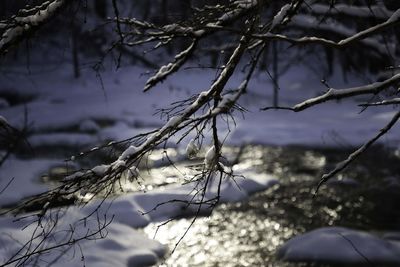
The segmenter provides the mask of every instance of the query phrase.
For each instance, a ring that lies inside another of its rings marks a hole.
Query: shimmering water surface
[[[335,225],[376,231],[399,230],[400,222],[400,212],[397,207],[400,202],[400,186],[396,184],[399,179],[400,169],[399,159],[392,155],[390,151],[377,147],[370,151],[345,172],[323,187],[317,197],[313,199],[311,193],[322,173],[332,168],[334,163],[344,158],[351,151],[328,149],[316,149],[293,147],[272,147],[252,146],[241,149],[233,149],[227,152],[239,154],[239,162],[254,167],[257,171],[271,173],[280,180],[280,184],[238,203],[224,204],[216,208],[210,217],[198,217],[185,236],[185,231],[190,225],[192,218],[176,220],[158,229],[155,239],[167,245],[171,252],[159,266],[222,266],[226,267],[247,266],[305,266],[301,264],[292,264],[279,261],[276,256],[277,248],[294,235],[320,227]],[[159,224],[151,224],[143,230],[152,238]]]
[[[294,236],[320,227],[331,226],[342,226],[371,231],[378,234],[382,231],[400,231],[400,210],[398,206],[400,202],[400,160],[391,149],[380,147],[372,148],[349,168],[322,187],[317,197],[312,199],[312,193],[322,174],[330,170],[350,153],[353,149],[338,149],[295,147],[244,146],[246,147],[228,147],[223,150],[223,154],[230,163],[234,162],[237,168],[253,168],[256,172],[271,174],[279,180],[279,184],[237,203],[224,204],[217,207],[209,217],[199,217],[185,234],[194,218],[175,220],[159,228],[157,223],[151,224],[142,230],[152,238],[156,232],[155,239],[166,245],[169,249],[164,261],[158,266],[195,266],[213,267],[218,266],[228,267],[245,266],[330,266],[329,264],[319,265],[315,263],[300,264],[280,262],[276,255],[278,248],[287,240]],[[150,191],[154,189],[183,182],[186,175],[190,174],[185,166],[191,164],[182,153],[173,149],[167,149],[168,157],[176,163],[172,167],[163,150],[153,152],[141,168],[140,183],[121,182],[124,192],[137,191]],[[44,183],[56,183],[68,170],[61,166],[50,171],[48,176],[41,177]]]

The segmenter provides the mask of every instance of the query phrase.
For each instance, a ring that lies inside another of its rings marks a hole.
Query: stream
[[[311,190],[315,189],[316,184],[323,173],[331,169],[335,163],[345,158],[351,150],[325,149],[298,147],[278,147],[250,146],[245,148],[240,158],[240,164],[251,165],[260,172],[270,173],[279,179],[280,183],[267,190],[256,194],[243,201],[237,203],[223,204],[217,207],[209,217],[198,217],[185,236],[185,232],[193,218],[175,220],[157,229],[158,224],[154,223],[144,228],[145,233],[169,247],[170,252],[159,266],[202,266],[207,267],[222,266],[226,267],[251,266],[330,266],[329,264],[319,265],[315,263],[302,264],[284,263],[276,257],[277,249],[287,240],[294,236],[320,227],[331,226],[342,226],[375,232],[400,231],[400,211],[397,206],[400,201],[399,180],[400,168],[399,159],[383,147],[372,148],[347,170],[323,186],[316,198],[312,198]]]
[[[184,218],[172,221],[159,228],[160,223],[152,223],[141,230],[151,238],[154,238],[168,247],[168,251],[163,261],[157,266],[164,267],[214,267],[219,266],[228,267],[251,266],[346,266],[329,263],[289,263],[280,261],[277,252],[283,243],[294,236],[322,227],[331,226],[340,226],[369,231],[378,234],[393,231],[400,231],[400,210],[397,205],[400,201],[400,158],[389,148],[382,146],[372,147],[347,169],[322,186],[317,196],[313,199],[312,194],[321,175],[333,169],[335,164],[346,158],[353,148],[327,148],[292,146],[271,146],[250,145],[242,147],[228,147],[223,150],[223,154],[230,161],[234,160],[242,167],[254,169],[257,173],[265,173],[277,178],[279,183],[263,191],[257,193],[239,202],[218,205],[208,217],[198,217],[192,226],[192,218]],[[190,164],[184,155],[173,149],[168,150],[169,157],[177,164],[171,166],[155,153],[150,156],[146,164],[150,169],[141,173],[142,181],[140,187],[124,188],[128,191],[143,190],[147,191],[178,183],[182,167]],[[41,178],[44,183],[57,183],[63,176],[63,169],[57,168],[50,171],[50,175]],[[44,203],[38,203],[32,210],[42,207]],[[61,203],[61,205],[71,205],[71,203]]]

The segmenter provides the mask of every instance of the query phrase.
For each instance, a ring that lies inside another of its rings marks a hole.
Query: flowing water
[[[202,266],[207,267],[222,266],[226,267],[251,266],[305,266],[301,264],[282,263],[276,256],[278,248],[288,239],[298,234],[320,227],[337,225],[377,232],[400,230],[400,210],[396,207],[400,201],[400,164],[399,160],[383,147],[377,147],[371,150],[336,179],[323,186],[316,198],[312,198],[312,192],[321,174],[333,167],[333,163],[345,158],[350,151],[344,150],[291,147],[282,148],[278,147],[251,146],[246,148],[240,156],[240,164],[251,165],[260,172],[272,173],[279,179],[280,184],[256,194],[241,202],[222,205],[216,208],[209,217],[199,217],[185,234],[193,218],[182,219],[171,222],[158,229],[155,239],[167,245],[173,253],[169,253],[161,266]],[[153,237],[159,224],[152,224],[143,229],[149,236]],[[306,266],[315,266],[314,262]]]
[[[248,146],[240,148],[236,147],[224,149],[223,154],[230,160],[254,169],[258,172],[271,174],[279,180],[279,184],[237,203],[223,204],[215,208],[210,217],[198,217],[192,226],[192,218],[175,220],[159,228],[157,223],[150,224],[142,230],[152,238],[156,232],[155,239],[168,246],[170,251],[159,266],[227,267],[250,266],[321,266],[314,263],[300,264],[282,262],[277,257],[277,251],[284,242],[294,236],[320,227],[331,226],[342,226],[371,231],[378,233],[385,231],[400,231],[400,210],[397,205],[400,201],[400,160],[391,150],[378,146],[371,149],[345,171],[322,187],[316,198],[312,198],[312,193],[322,174],[332,169],[336,163],[344,159],[352,149],[335,149],[287,146],[283,147],[261,146]],[[182,155],[172,148],[168,154],[176,162],[176,166],[171,166],[155,153],[151,156],[146,164],[150,169],[141,173],[143,179],[142,190],[150,190],[178,182],[182,174],[178,170],[182,166],[189,164]],[[65,171],[60,167],[50,171],[50,175],[41,179],[46,183],[56,183]],[[139,189],[126,187],[126,191],[134,191]],[[61,203],[61,205],[69,205],[73,203]],[[39,202],[38,207],[44,206]]]

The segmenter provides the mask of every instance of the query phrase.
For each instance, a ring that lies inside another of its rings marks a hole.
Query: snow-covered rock
[[[295,237],[286,242],[278,251],[278,257],[283,260],[294,262],[325,262],[336,263],[359,264],[369,265],[368,262],[384,264],[400,264],[400,242],[383,239],[367,232],[360,231],[339,227],[328,227],[318,229]]]
[[[79,126],[79,130],[83,132],[98,132],[100,129],[99,125],[94,121],[90,119],[86,119],[81,122]]]
[[[148,192],[132,193],[104,201],[98,200],[93,201],[83,207],[69,207],[61,218],[57,229],[61,234],[64,229],[69,230],[70,226],[87,216],[93,215],[82,222],[76,229],[77,236],[85,233],[89,230],[98,227],[98,219],[113,218],[113,222],[107,227],[107,237],[96,241],[85,240],[80,243],[85,259],[86,266],[114,266],[118,267],[133,266],[146,266],[156,264],[165,253],[165,247],[156,241],[148,239],[144,234],[134,228],[143,227],[152,222],[158,222],[183,216],[196,214],[198,205],[187,206],[186,202],[193,200],[193,184],[179,185],[175,184]],[[278,181],[269,175],[255,173],[253,169],[236,168],[236,172],[246,177],[227,178],[222,181],[220,191],[218,187],[219,183],[218,176],[212,178],[208,185],[204,201],[214,198],[219,191],[221,202],[232,202],[241,200],[253,192],[265,189],[274,184]],[[0,220],[0,243],[5,245],[0,246],[0,259],[8,259],[21,245],[17,242],[23,243],[27,241],[34,232],[35,223],[21,231],[23,222],[14,222],[15,218],[2,216]],[[80,266],[81,262],[80,254],[74,256],[72,252],[65,255],[53,266]],[[106,165],[90,170],[98,174],[102,174],[109,169]],[[55,257],[54,253],[44,254],[43,260],[50,261]],[[208,205],[204,205],[201,210],[201,214],[208,214],[211,210]],[[46,203],[42,209],[47,209],[52,205]],[[50,238],[48,246],[54,245],[54,241]],[[9,162],[4,166],[12,167]],[[53,240],[64,240],[60,237]],[[47,216],[44,212],[41,216]],[[28,177],[28,182],[32,179]]]
[[[126,206],[124,201],[107,210],[107,205],[103,206],[109,215],[108,219],[111,219],[111,214],[115,214],[115,221],[112,222],[103,233],[104,238],[96,240],[83,240],[79,242],[79,248],[82,252],[84,257],[84,262],[86,266],[100,266],[104,267],[111,266],[121,267],[132,266],[146,266],[154,264],[165,254],[166,248],[158,242],[148,238],[139,231],[125,224],[129,223],[128,218],[124,216],[124,213],[132,215],[131,206]],[[68,209],[64,215],[59,214],[60,218],[56,229],[53,238],[48,238],[42,247],[49,247],[60,244],[60,242],[66,241],[65,236],[73,226],[75,239],[97,230],[99,226],[98,222],[103,222],[102,211],[100,211],[100,218],[98,219],[94,216],[87,218],[84,223],[74,224],[79,220],[89,215],[92,209],[96,207],[92,205],[90,207],[82,209],[74,207]],[[0,257],[2,261],[11,257],[21,246],[16,240],[23,243],[28,241],[32,235],[34,235],[37,224],[34,223],[21,230],[23,224],[13,222],[14,217],[0,217],[0,241],[2,245],[0,248]],[[62,267],[73,266],[82,266],[82,259],[81,254],[74,249],[68,249],[52,266]],[[42,262],[49,262],[55,259],[64,249],[76,247],[68,245],[50,253],[44,253],[41,257]],[[115,206],[124,208],[127,210],[115,210]],[[41,239],[37,239],[32,242],[35,246]],[[132,217],[131,223],[135,221],[135,217]]]

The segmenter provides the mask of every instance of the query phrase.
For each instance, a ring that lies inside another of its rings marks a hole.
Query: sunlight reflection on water
[[[268,215],[269,206],[268,202],[259,201],[254,208],[242,209],[239,204],[223,204],[214,210],[210,217],[199,217],[181,241],[180,240],[190,225],[192,219],[182,219],[173,221],[159,228],[155,222],[144,228],[145,233],[150,237],[155,239],[169,247],[170,251],[166,256],[165,262],[161,263],[160,267],[173,266],[179,267],[188,266],[202,266],[206,267],[219,266],[229,267],[250,266],[276,266],[277,261],[275,255],[277,248],[298,232],[291,227],[283,225]],[[254,168],[265,172],[266,159],[273,159],[265,153],[274,153],[277,149],[268,149],[256,146],[243,152],[240,162],[233,167],[234,170],[244,168]],[[310,153],[304,156],[304,165],[310,168],[319,168],[325,163],[324,158]],[[275,174],[284,172],[286,167],[279,163],[274,165]],[[173,253],[170,253],[178,242],[180,242]],[[287,266],[287,264],[280,262],[278,266]],[[231,150],[224,154],[234,154]]]
[[[165,261],[158,265],[163,267],[198,266],[212,267],[267,266],[275,267],[292,266],[305,266],[300,264],[284,263],[277,260],[275,256],[278,247],[293,236],[322,226],[333,225],[342,225],[362,229],[366,227],[389,229],[396,229],[400,220],[400,213],[396,212],[399,198],[395,191],[386,190],[382,183],[388,177],[398,176],[398,160],[390,161],[372,151],[370,158],[355,165],[345,173],[338,175],[334,182],[323,187],[320,196],[315,199],[311,198],[311,190],[323,172],[334,162],[343,158],[345,154],[339,150],[310,150],[309,148],[249,146],[243,149],[237,147],[224,149],[223,154],[230,162],[236,162],[233,170],[252,169],[258,173],[268,173],[279,179],[280,183],[241,202],[226,204],[217,207],[209,217],[200,217],[190,229],[173,254],[167,253]],[[192,164],[182,153],[170,150],[168,154],[177,159],[174,166],[165,164],[162,157],[156,154],[163,154],[159,149],[149,161],[150,169],[141,171],[140,184],[122,179],[123,192],[136,191],[148,191],[170,185],[182,183],[190,172],[185,166]],[[173,221],[159,229],[155,239],[166,245],[171,251],[184,234],[192,219],[188,218]],[[58,167],[43,182],[56,182],[63,170]],[[144,228],[144,232],[152,239],[159,224],[153,223]],[[391,169],[381,167],[377,169],[376,164],[391,165]],[[201,156],[196,162],[201,162]]]
[[[228,215],[225,211],[225,205],[223,205],[213,212],[210,218],[198,218],[194,225],[190,229],[184,238],[179,244],[173,254],[167,256],[166,261],[158,266],[223,266],[227,267],[248,266],[267,266],[269,260],[274,261],[274,254],[277,248],[287,239],[295,234],[294,230],[288,227],[283,227],[276,221],[257,216],[257,214],[251,213],[245,211],[229,212]],[[181,219],[166,225],[158,229],[155,239],[164,244],[169,245],[172,249],[181,237],[190,224],[191,219]],[[153,237],[157,229],[157,224],[151,224],[144,229],[149,236]]]

